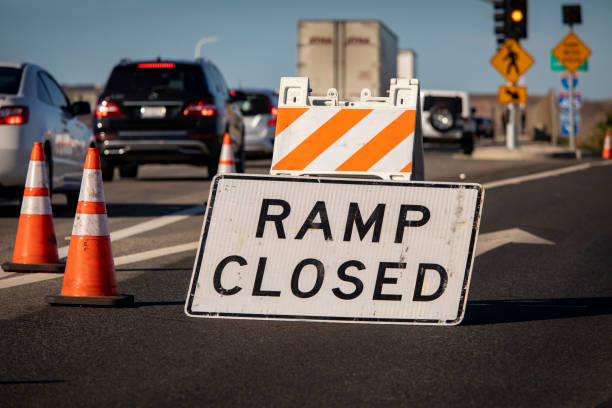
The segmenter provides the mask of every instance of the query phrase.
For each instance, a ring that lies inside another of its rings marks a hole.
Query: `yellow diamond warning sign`
[[[569,32],[553,50],[552,53],[565,67],[569,72],[574,72],[588,59],[591,54],[590,50],[573,32]]]
[[[491,58],[490,62],[495,69],[509,81],[513,83],[517,81],[530,67],[534,63],[534,59],[522,48],[516,40],[512,39],[508,39],[495,55]]]
[[[498,101],[501,103],[527,103],[527,87],[523,86],[499,86]]]

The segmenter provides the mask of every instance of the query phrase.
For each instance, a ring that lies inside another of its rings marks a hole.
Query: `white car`
[[[82,168],[88,147],[93,147],[96,143],[91,130],[75,116],[92,113],[88,102],[71,103],[58,84],[49,73],[39,66],[27,63],[0,62],[0,196],[9,197],[22,196],[30,155],[34,142],[42,142],[46,159],[51,191],[65,193],[69,204],[76,207],[82,175]]]
[[[273,148],[277,115],[278,97],[274,90],[258,89],[241,89],[231,91],[232,101],[238,105],[242,113],[245,127],[245,149],[247,153],[272,154]]]
[[[469,95],[465,92],[461,91],[439,90],[422,90],[420,96],[422,124],[422,129],[424,141],[447,142],[456,142],[460,143],[462,151],[467,154],[471,154],[474,148],[474,140],[476,136],[476,124],[471,118],[471,112],[469,101]]]

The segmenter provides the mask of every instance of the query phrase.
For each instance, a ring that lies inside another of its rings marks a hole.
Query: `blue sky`
[[[0,60],[33,62],[44,66],[63,84],[104,83],[114,65],[125,56],[134,59],[155,57],[193,59],[195,43],[202,37],[217,36],[220,41],[202,46],[202,54],[218,64],[230,86],[278,88],[280,76],[296,76],[297,20],[304,19],[379,19],[398,35],[400,48],[414,49],[418,56],[417,75],[424,89],[458,89],[481,93],[494,93],[504,80],[488,63],[496,49],[493,31],[493,6],[482,0],[360,1],[311,0],[298,2],[280,1],[106,0],[2,0],[0,19]],[[550,71],[549,60],[550,51],[569,30],[561,21],[561,3],[582,4],[583,24],[575,27],[575,32],[592,49],[588,72],[581,73],[578,89],[588,99],[612,98],[612,0],[529,0],[528,28],[530,37],[521,44],[537,61],[524,77],[531,94],[543,94],[550,88],[560,89],[559,73]]]

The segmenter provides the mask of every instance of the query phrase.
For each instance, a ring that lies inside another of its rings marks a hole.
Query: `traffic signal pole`
[[[508,105],[508,120],[506,126],[506,148],[509,150],[516,150],[518,145],[517,140],[517,104],[512,103]]]
[[[575,123],[574,95],[574,73],[570,71],[569,74],[569,112],[570,120],[569,127],[570,125],[569,134],[569,146],[570,150],[576,151],[576,147]]]

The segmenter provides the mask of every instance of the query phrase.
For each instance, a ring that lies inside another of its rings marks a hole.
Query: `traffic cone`
[[[31,154],[27,175],[14,249],[12,262],[6,262],[2,264],[2,269],[7,272],[50,272],[63,273],[65,265],[59,263],[57,244],[53,225],[51,204],[43,148],[41,142],[35,142]]]
[[[131,306],[134,300],[132,295],[119,295],[117,287],[106,212],[98,148],[89,148],[84,167],[80,193],[68,254],[61,294],[45,297],[46,302],[53,305],[116,306]]]
[[[222,146],[217,174],[232,173],[236,173],[236,170],[230,135],[229,133],[225,133]]]
[[[610,134],[608,131],[605,136],[603,148],[602,153],[602,159],[610,159],[611,157],[611,149],[612,151]]]

